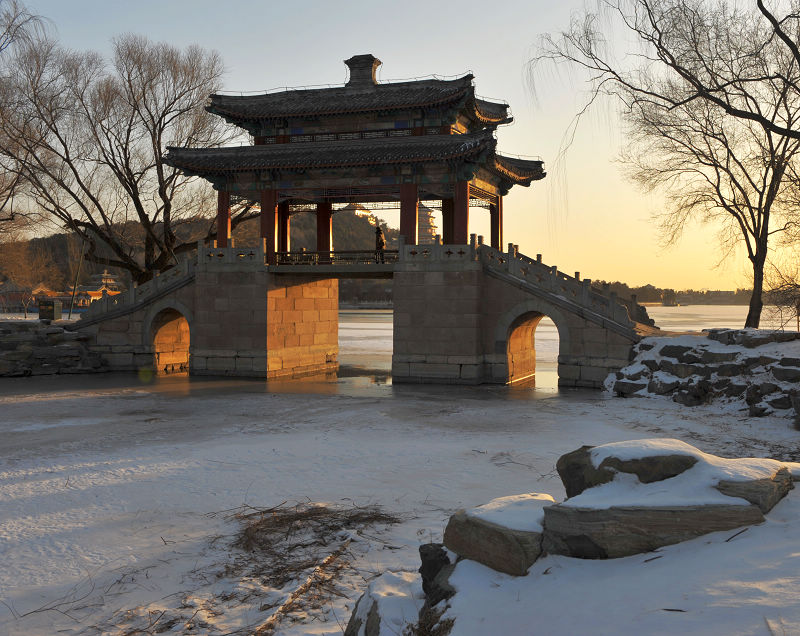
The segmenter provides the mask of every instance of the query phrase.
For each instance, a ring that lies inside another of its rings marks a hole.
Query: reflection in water
[[[352,381],[358,378],[368,378],[377,385],[391,385],[391,362],[393,341],[392,310],[341,310],[339,314],[339,381]],[[557,382],[558,332],[553,322],[545,317],[540,322],[535,332],[536,359],[536,375],[529,380],[506,389],[511,396],[541,397],[557,393]]]

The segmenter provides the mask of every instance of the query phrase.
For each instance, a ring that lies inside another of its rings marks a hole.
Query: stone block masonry
[[[125,371],[153,370],[158,373],[187,371],[192,375],[216,375],[262,378],[288,377],[335,371],[338,367],[338,280],[299,275],[275,274],[264,266],[264,253],[259,250],[226,248],[222,249],[200,247],[195,265],[176,268],[176,274],[167,273],[131,291],[107,307],[104,312],[93,312],[91,321],[76,323],[75,327],[107,369]]]
[[[286,275],[271,276],[267,291],[267,378],[287,377],[332,372],[338,368],[338,279],[311,280],[307,277]]]
[[[503,270],[496,276],[498,267],[486,261],[486,248],[435,245],[423,251],[407,246],[394,274],[394,342],[392,376],[394,382],[481,384],[486,383],[512,383],[533,378],[536,369],[535,330],[542,317],[549,316],[557,326],[560,340],[558,364],[559,386],[601,388],[607,374],[628,364],[633,343],[638,339],[629,320],[622,324],[624,309],[609,306],[603,316],[579,304],[579,300],[567,298],[561,290],[536,286]],[[489,252],[504,268],[513,255]]]

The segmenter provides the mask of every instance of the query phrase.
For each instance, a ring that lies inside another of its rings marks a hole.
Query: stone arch
[[[534,376],[536,367],[536,356],[534,335],[537,327],[542,318],[549,317],[556,326],[559,337],[559,358],[567,355],[570,350],[570,335],[567,317],[559,308],[546,301],[539,299],[522,301],[502,314],[496,324],[494,334],[494,352],[505,357],[505,379],[507,383],[518,382]]]
[[[143,324],[143,342],[152,347],[153,359],[153,365],[157,373],[167,373],[184,372],[189,370],[190,347],[193,322],[192,312],[181,302],[171,299],[162,299],[151,307]]]

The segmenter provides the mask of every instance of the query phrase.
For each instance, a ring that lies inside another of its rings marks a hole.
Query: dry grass
[[[333,607],[352,597],[374,573],[361,571],[353,563],[363,549],[377,542],[391,549],[379,536],[384,527],[398,523],[402,520],[374,505],[345,508],[309,503],[288,506],[284,503],[272,508],[262,509],[247,506],[211,514],[237,523],[234,535],[215,537],[207,547],[210,554],[224,556],[224,560],[211,559],[185,575],[181,581],[189,588],[174,591],[153,604],[115,610],[110,617],[77,632],[85,635],[105,634],[120,636],[154,635],[177,630],[184,634],[271,635],[283,624],[336,621],[342,631],[349,616],[337,616]],[[261,614],[257,623],[239,627],[225,626],[228,611],[240,611],[243,606],[257,607]],[[122,576],[105,591],[117,594],[135,584],[146,583],[148,573],[125,569]]]
[[[360,534],[370,527],[400,523],[401,519],[384,511],[377,505],[347,508],[334,508],[324,505],[309,503],[263,509],[244,507],[230,515],[241,523],[241,528],[232,545],[249,554],[249,575],[259,578],[263,584],[276,588],[281,588],[314,568],[351,538],[351,533]]]

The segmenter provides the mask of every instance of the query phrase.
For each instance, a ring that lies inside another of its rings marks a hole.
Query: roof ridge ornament
[[[380,60],[371,54],[364,54],[360,55],[356,55],[343,62],[350,68],[350,76],[346,86],[357,88],[373,86],[377,85],[376,76],[377,69],[382,63]]]

